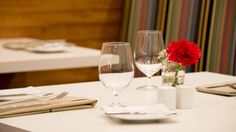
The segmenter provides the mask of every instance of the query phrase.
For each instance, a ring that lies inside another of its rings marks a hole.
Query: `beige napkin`
[[[202,92],[213,94],[223,95],[228,96],[236,96],[236,81],[232,81],[230,82],[220,83],[208,85],[198,86],[196,87],[197,91]]]
[[[89,108],[93,108],[95,105],[97,101],[97,100],[87,98],[75,97],[70,96],[66,96],[66,97],[59,99],[55,99],[53,100],[48,98],[44,99],[29,101],[21,101],[23,102],[7,105],[1,105],[0,103],[0,118],[4,118],[8,117],[19,116],[34,114],[42,113],[53,112],[69,110],[80,109]]]

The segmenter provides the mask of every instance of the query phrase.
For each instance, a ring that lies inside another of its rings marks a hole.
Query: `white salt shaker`
[[[194,96],[194,88],[193,86],[183,85],[177,85],[176,88],[176,107],[180,109],[186,109],[193,108]]]
[[[167,108],[172,109],[176,109],[176,89],[174,87],[170,86],[160,86],[162,87],[158,87],[157,92],[157,102],[160,103],[164,104]]]

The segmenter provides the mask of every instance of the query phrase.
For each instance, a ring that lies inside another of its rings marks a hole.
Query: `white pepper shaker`
[[[176,107],[180,109],[188,109],[193,108],[194,96],[194,88],[193,86],[183,85],[177,85],[176,88]]]

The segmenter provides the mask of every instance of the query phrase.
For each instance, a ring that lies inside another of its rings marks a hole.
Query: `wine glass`
[[[122,90],[128,86],[132,80],[134,76],[134,70],[133,59],[131,50],[130,45],[130,43],[126,42],[107,42],[102,44],[101,55],[99,61],[99,69],[98,67],[99,74],[99,78],[100,80],[107,89],[111,91],[114,96],[114,98],[113,102],[110,106],[122,106],[119,101],[119,96],[118,96],[121,90]]]
[[[143,31],[138,31],[137,36],[137,40],[135,44],[134,55],[134,57],[135,63],[138,69],[148,77],[148,85],[139,87],[138,89],[147,90],[152,90],[156,88],[155,86],[151,85],[151,77],[161,69],[162,65],[160,58],[157,56],[159,56],[159,52],[163,50],[164,46],[164,44],[163,40],[162,33],[161,31],[153,30],[141,30]]]

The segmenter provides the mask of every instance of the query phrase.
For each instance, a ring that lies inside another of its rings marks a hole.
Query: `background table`
[[[104,88],[100,82],[87,82],[85,83],[78,83],[62,85],[58,85],[39,87],[38,88],[45,91],[56,92],[65,91],[69,91],[71,95],[87,97],[98,99],[98,103],[95,108],[91,109],[78,110],[59,112],[42,114],[27,116],[0,119],[0,123],[3,123],[35,132],[44,132],[55,131],[60,132],[73,131],[102,132],[107,131],[118,132],[122,131],[123,132],[164,132],[172,131],[177,132],[198,132],[202,131],[207,132],[236,132],[236,126],[235,124],[236,120],[236,97],[227,97],[197,92],[195,94],[194,109],[186,109],[176,110],[179,112],[180,116],[170,119],[147,123],[140,123],[122,122],[110,120],[105,116],[100,108],[104,105],[111,103],[111,94],[108,90]],[[203,85],[228,81],[235,81],[236,77],[232,76],[206,72],[201,72],[199,73],[191,73],[186,75],[185,84],[194,86]],[[135,78],[129,87],[121,93],[121,103],[128,105],[134,105],[143,104],[146,97],[144,92],[138,91],[135,88],[146,83],[146,78]],[[161,85],[161,77],[154,77],[152,81],[154,85]]]
[[[31,41],[34,39],[28,38],[16,38],[14,39],[5,39],[0,40],[0,74],[3,73],[27,72],[31,71],[50,70],[60,69],[75,68],[94,67],[98,65],[98,59],[100,55],[100,50],[88,48],[81,47],[77,46],[69,48],[67,51],[59,53],[35,53],[22,50],[13,50],[2,47],[2,44],[8,42],[27,41]]]

